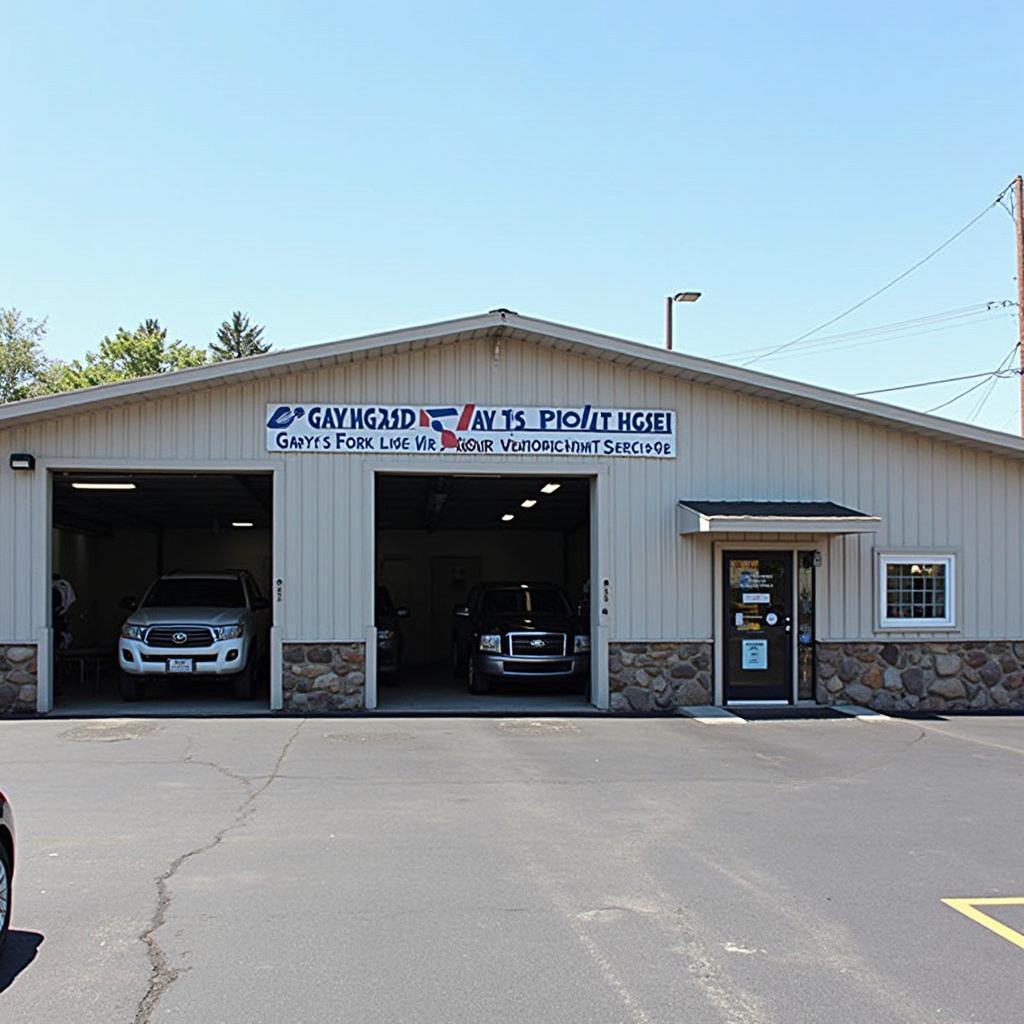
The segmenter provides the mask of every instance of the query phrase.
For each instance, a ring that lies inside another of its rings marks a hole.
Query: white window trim
[[[878,557],[878,629],[911,632],[921,629],[956,629],[956,554],[948,551],[938,552],[916,552],[880,553]],[[886,613],[887,607],[887,569],[889,565],[903,565],[916,563],[946,564],[946,616],[939,618],[889,618]]]

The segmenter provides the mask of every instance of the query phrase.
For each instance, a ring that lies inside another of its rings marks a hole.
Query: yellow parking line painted
[[[942,902],[1011,943],[1024,950],[1024,935],[978,909],[981,906],[1017,906],[1024,905],[1024,897],[1009,897],[1005,898],[963,898],[943,899]]]

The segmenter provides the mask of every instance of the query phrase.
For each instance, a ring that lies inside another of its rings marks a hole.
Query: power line
[[[885,335],[952,321],[980,322],[991,319],[996,319],[1003,315],[1002,310],[1017,305],[1011,300],[994,300],[976,304],[909,319],[803,341],[799,345],[795,341],[791,347],[798,350],[795,354],[801,354],[815,349],[831,347],[849,341],[870,337],[875,334]],[[723,360],[732,359],[739,356],[763,353],[763,358],[769,358],[774,350],[771,346],[725,352],[714,357]],[[913,334],[897,334],[896,338],[916,336]],[[954,327],[965,326],[961,323],[954,323]],[[870,342],[887,339],[883,336]],[[988,316],[994,312],[997,316]]]
[[[994,382],[998,377],[1020,375],[1020,371],[1016,369],[1007,370],[1006,366],[1016,353],[1019,345],[1015,344],[1001,362],[995,371],[988,375]],[[982,386],[986,382],[982,380],[950,399],[925,411],[928,413],[933,413],[952,404]]]
[[[855,397],[864,397],[872,395],[913,389],[954,382],[983,378],[987,379],[1003,372],[1002,364],[996,370],[973,374],[933,380],[855,393]],[[1015,374],[1020,371],[1014,370],[1010,372]]]
[[[764,355],[756,357],[743,364],[747,366],[766,358],[803,340],[844,318],[885,292],[914,272],[954,242],[987,214],[992,208],[998,204],[1012,185],[1008,185],[983,210],[941,244],[906,270],[866,297],[837,315],[794,339],[776,347]]]

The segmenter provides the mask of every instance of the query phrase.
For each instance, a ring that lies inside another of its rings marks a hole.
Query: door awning
[[[881,524],[881,518],[826,501],[726,501],[684,499],[678,502],[679,533],[683,534],[754,533],[849,534],[876,532]]]

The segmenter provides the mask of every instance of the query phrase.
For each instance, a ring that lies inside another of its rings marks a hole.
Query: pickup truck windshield
[[[535,588],[511,587],[485,591],[482,603],[482,614],[487,615],[545,614],[570,615],[571,611],[567,601],[559,590],[551,588]]]
[[[183,608],[190,607],[245,608],[245,598],[241,583],[235,579],[166,578],[156,581],[143,601],[143,608]]]

